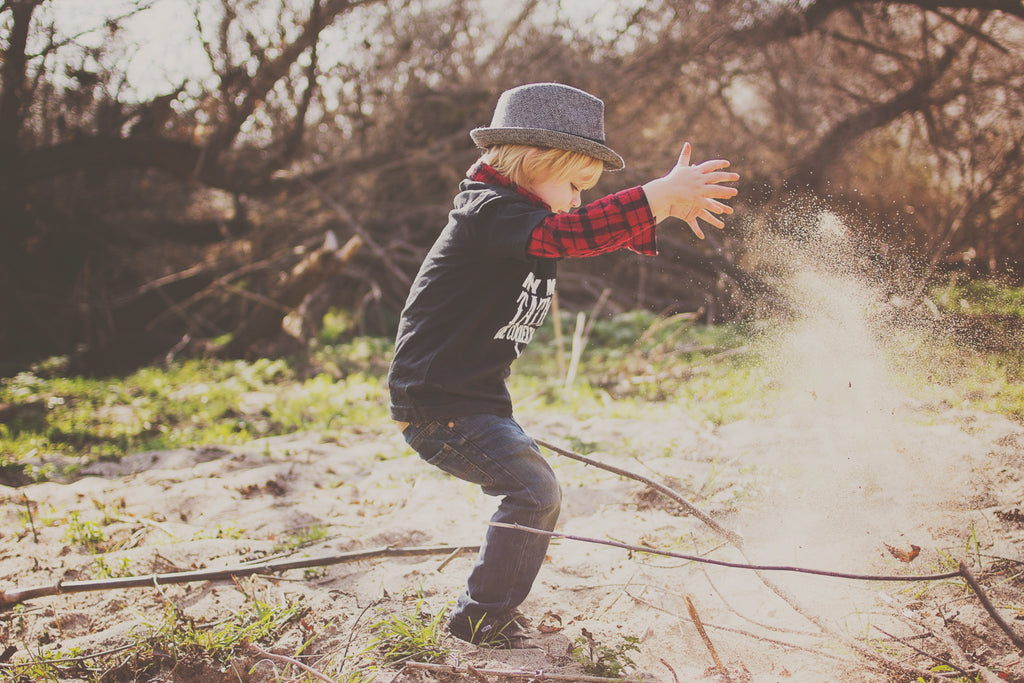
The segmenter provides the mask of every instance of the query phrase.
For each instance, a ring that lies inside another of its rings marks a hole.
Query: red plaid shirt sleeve
[[[655,221],[645,194],[641,187],[634,187],[605,197],[582,207],[577,211],[549,216],[534,229],[527,247],[527,253],[531,256],[543,258],[590,257],[624,248],[646,255],[657,255],[657,247]],[[546,206],[542,200],[534,194],[517,186],[496,170],[479,161],[467,173],[471,179],[493,185],[512,188],[528,200],[542,206]]]
[[[607,196],[570,213],[551,215],[533,230],[527,249],[528,255],[546,258],[575,257],[589,257],[625,248],[644,255],[657,255],[657,244],[654,217],[642,188],[634,187]]]

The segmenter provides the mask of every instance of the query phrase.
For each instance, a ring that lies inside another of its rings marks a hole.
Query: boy
[[[648,255],[656,254],[655,224],[669,215],[685,220],[697,236],[703,238],[698,219],[720,228],[725,226],[714,214],[732,213],[730,208],[716,200],[735,196],[736,189],[719,183],[738,180],[738,175],[723,171],[728,161],[710,161],[690,167],[690,146],[685,143],[677,164],[668,175],[606,197],[579,209],[581,192],[596,185],[602,171],[623,169],[623,159],[604,144],[604,102],[580,90],[552,82],[519,86],[500,95],[490,127],[472,129],[471,136],[484,153],[462,182],[447,224],[423,262],[402,313],[389,378],[392,417],[399,423],[406,441],[425,461],[502,499],[492,520],[553,531],[562,498],[556,478],[535,444],[513,419],[511,399],[504,383],[511,366],[546,317],[554,290],[558,258],[591,256],[624,248]],[[464,641],[508,648],[529,646],[525,618],[516,608],[527,597],[547,551],[549,537],[488,526],[480,553],[447,624],[450,632]]]

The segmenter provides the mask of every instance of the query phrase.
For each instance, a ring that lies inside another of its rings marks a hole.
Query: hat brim
[[[592,140],[563,132],[529,128],[494,128],[487,127],[472,129],[469,134],[478,147],[485,148],[502,144],[513,144],[552,148],[578,152],[597,159],[603,162],[606,170],[612,171],[624,169],[625,165],[623,158],[608,147]]]

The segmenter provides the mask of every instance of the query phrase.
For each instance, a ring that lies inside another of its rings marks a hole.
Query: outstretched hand
[[[722,171],[730,165],[727,160],[710,160],[694,166],[690,166],[691,146],[687,141],[683,146],[677,163],[666,176],[646,183],[643,187],[657,222],[671,215],[686,222],[697,237],[703,240],[704,234],[698,223],[698,218],[719,229],[724,228],[724,224],[716,215],[733,213],[732,208],[717,200],[731,198],[737,194],[737,188],[720,184],[739,180],[739,174]]]

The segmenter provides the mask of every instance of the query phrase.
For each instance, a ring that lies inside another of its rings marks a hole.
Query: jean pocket
[[[494,486],[495,478],[476,462],[487,463],[487,457],[481,453],[474,457],[468,457],[448,443],[444,443],[433,457],[425,459],[428,463],[460,479],[486,487]]]

